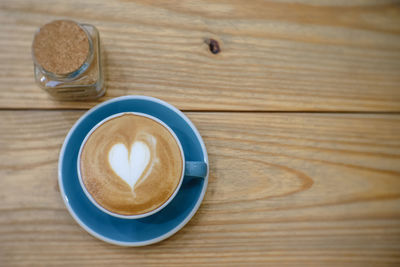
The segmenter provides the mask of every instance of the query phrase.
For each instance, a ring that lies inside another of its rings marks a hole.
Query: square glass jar
[[[37,60],[34,52],[32,52],[34,64],[34,73],[36,82],[39,86],[50,94],[54,98],[60,100],[89,100],[101,97],[105,92],[101,53],[100,38],[99,33],[95,26],[88,24],[81,24],[74,22],[79,26],[87,36],[89,46],[86,59],[82,65],[74,71],[64,74],[59,74],[46,70]],[[73,21],[67,21],[70,23]]]

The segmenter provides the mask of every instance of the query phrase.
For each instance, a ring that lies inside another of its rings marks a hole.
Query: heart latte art
[[[139,180],[142,176],[144,180],[148,175],[143,175],[146,169],[148,169],[147,172],[152,170],[146,167],[150,164],[150,155],[151,153],[149,147],[143,142],[136,142],[132,145],[130,153],[124,144],[119,143],[114,145],[111,149],[109,153],[109,163],[111,167],[117,175],[123,179],[128,185],[134,189],[134,187],[138,180]]]
[[[96,202],[104,208],[114,213],[124,215],[135,215],[149,212],[157,208],[167,201],[179,184],[183,169],[183,161],[179,146],[171,133],[163,125],[147,117],[128,113],[108,120],[94,130],[88,138],[82,149],[79,166],[83,183],[89,193]]]

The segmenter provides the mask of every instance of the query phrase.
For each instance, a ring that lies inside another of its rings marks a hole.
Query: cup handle
[[[207,174],[207,165],[205,162],[197,161],[186,161],[185,164],[185,176],[200,177],[205,177]]]

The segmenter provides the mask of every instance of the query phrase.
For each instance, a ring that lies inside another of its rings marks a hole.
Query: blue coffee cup
[[[183,148],[179,139],[174,132],[169,126],[159,119],[150,115],[144,113],[136,112],[124,112],[120,113],[114,114],[104,119],[97,124],[90,130],[81,144],[77,159],[77,169],[79,181],[82,188],[87,197],[97,208],[106,213],[112,216],[125,219],[137,219],[146,217],[158,212],[170,203],[176,195],[179,190],[183,180],[185,176],[204,178],[207,174],[207,164],[202,161],[186,161]],[[178,145],[181,156],[180,160],[182,164],[181,168],[182,168],[181,176],[179,178],[179,182],[177,186],[171,195],[163,204],[156,208],[150,211],[144,213],[132,215],[125,215],[113,212],[105,208],[97,202],[86,187],[84,182],[83,175],[80,168],[81,160],[82,150],[88,140],[94,131],[108,121],[122,116],[127,114],[130,114],[138,116],[147,118],[163,126],[171,135],[175,140],[176,144]]]

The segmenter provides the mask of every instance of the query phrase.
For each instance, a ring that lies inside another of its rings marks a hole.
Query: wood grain
[[[251,266],[327,266],[399,266],[400,259],[400,115],[307,114],[219,113],[187,113],[202,134],[209,152],[211,171],[209,187],[201,208],[188,225],[168,240],[155,245],[139,248],[122,248],[107,244],[92,237],[77,225],[64,207],[57,186],[57,157],[66,133],[82,112],[76,111],[0,111],[0,266],[70,266],[74,265],[115,266],[125,265],[152,266],[236,265]]]
[[[100,101],[122,95],[132,94],[149,95],[161,98],[185,110],[239,110],[260,111],[264,110],[325,111],[400,111],[400,6],[398,1],[318,1],[314,0],[280,1],[208,1],[133,1],[129,0],[111,1],[87,0],[53,1],[1,0],[0,8],[0,108],[22,109],[27,108],[51,109],[56,108],[89,108],[98,102],[59,102],[51,100],[34,83],[31,55],[31,44],[34,32],[43,24],[55,19],[66,18],[96,25],[100,31],[104,49],[107,95]],[[219,42],[222,51],[215,55],[210,52],[206,41],[211,38]]]

